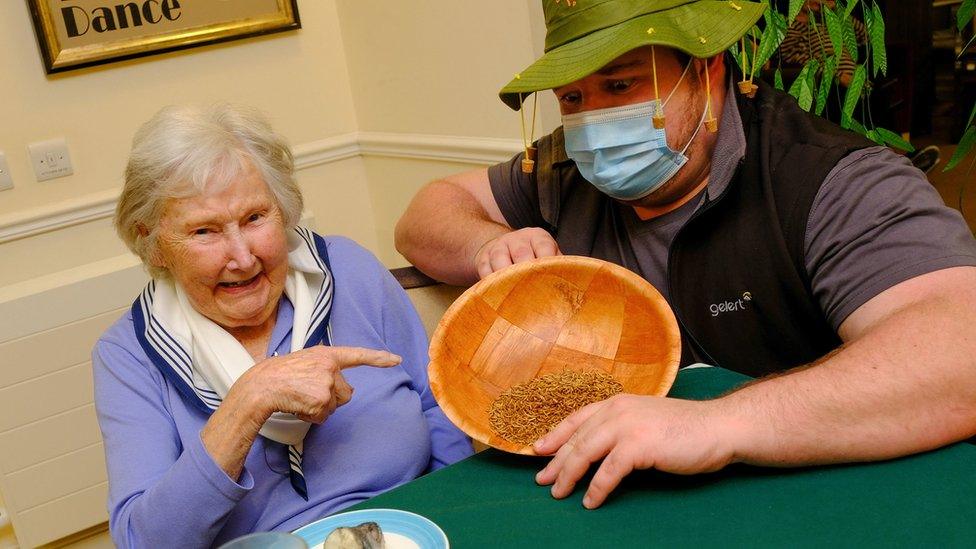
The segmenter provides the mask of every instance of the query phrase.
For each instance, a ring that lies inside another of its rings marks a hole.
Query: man
[[[959,215],[946,207],[921,174],[903,158],[800,110],[791,98],[761,83],[753,98],[737,93],[721,53],[750,29],[765,6],[743,1],[543,0],[548,28],[546,54],[502,90],[502,100],[516,109],[530,92],[553,88],[563,115],[563,127],[540,140],[532,174],[521,171],[522,154],[506,163],[433,182],[419,192],[396,228],[397,248],[419,268],[449,283],[466,284],[513,263],[561,253],[595,256],[627,266],[654,284],[669,301],[683,330],[683,365],[703,361],[763,378],[728,395],[704,402],[625,395],[582,408],[534,445],[536,453],[556,455],[536,477],[558,498],[567,496],[592,463],[603,460],[583,497],[586,508],[598,507],[629,471],[650,468],[681,474],[715,471],[734,461],[774,467],[885,459],[934,448],[976,435],[976,243]],[[667,95],[663,136],[654,121]],[[718,133],[711,133],[703,122],[712,117],[720,119]]]

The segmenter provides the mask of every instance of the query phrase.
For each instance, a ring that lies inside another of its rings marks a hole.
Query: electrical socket
[[[5,153],[0,150],[0,191],[9,189],[13,187],[13,182],[6,159]]]
[[[37,181],[42,181],[67,176],[73,174],[73,168],[67,144],[65,138],[60,138],[28,144],[28,149]]]

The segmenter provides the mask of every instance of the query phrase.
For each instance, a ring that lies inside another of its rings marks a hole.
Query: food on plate
[[[385,549],[384,537],[383,533],[379,525],[375,522],[366,522],[353,527],[339,527],[332,531],[326,539],[324,543],[324,549]]]

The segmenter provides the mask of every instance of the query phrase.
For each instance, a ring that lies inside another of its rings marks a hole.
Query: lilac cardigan
[[[199,434],[209,416],[186,402],[149,359],[136,338],[130,311],[104,333],[93,350],[96,408],[104,442],[108,470],[110,526],[113,540],[120,547],[207,547],[250,532],[293,529],[416,478],[425,472],[457,461],[473,453],[469,440],[447,420],[430,391],[426,371],[428,359],[426,333],[402,288],[371,254],[346,238],[325,238],[336,282],[331,327],[334,344],[385,349],[403,356],[402,365],[387,369],[360,367],[343,371],[355,391],[352,401],[338,409],[324,424],[313,426],[306,437],[303,467],[310,497],[306,503],[289,483],[287,447],[259,436],[253,445],[239,479],[228,478],[203,448]],[[283,296],[267,355],[289,353],[293,308]]]

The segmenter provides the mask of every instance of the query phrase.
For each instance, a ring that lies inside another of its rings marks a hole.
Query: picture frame
[[[292,30],[302,28],[296,0],[27,0],[46,72],[50,74],[203,45]]]

